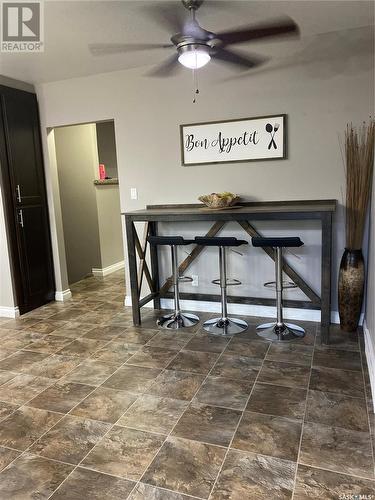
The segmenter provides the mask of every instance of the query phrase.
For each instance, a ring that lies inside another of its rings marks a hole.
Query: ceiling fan
[[[204,66],[212,59],[228,64],[242,70],[253,68],[265,62],[268,58],[259,56],[242,54],[227,47],[254,40],[270,39],[287,35],[299,35],[298,25],[289,17],[282,18],[271,22],[241,27],[233,30],[216,33],[207,30],[201,27],[196,18],[196,12],[205,0],[181,0],[184,7],[190,12],[189,16],[182,17],[182,10],[179,3],[170,2],[158,3],[147,7],[147,13],[152,15],[153,20],[159,20],[162,24],[175,32],[170,39],[171,43],[165,44],[155,44],[151,43],[139,44],[90,44],[89,48],[93,55],[103,55],[113,53],[165,48],[169,49],[174,48],[176,52],[150,72],[149,75],[164,77],[173,74],[180,67],[179,63],[188,68],[195,70]],[[209,1],[206,5],[223,4],[223,2]]]

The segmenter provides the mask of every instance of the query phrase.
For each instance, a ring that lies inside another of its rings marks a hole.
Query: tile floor
[[[15,320],[0,319],[0,499],[13,499],[187,500],[192,498],[218,500],[337,499],[346,495],[375,495],[374,468],[374,418],[367,369],[364,365],[363,337],[345,335],[334,326],[330,348],[320,346],[319,326],[306,322],[307,334],[303,341],[283,346],[264,343],[255,336],[256,318],[249,318],[249,331],[231,339],[208,337],[199,327],[178,332],[159,331],[155,324],[155,311],[146,309],[142,328],[132,328],[131,309],[122,307],[124,288],[122,273],[116,273],[102,280],[89,278],[73,286],[73,299],[65,303],[52,303]]]

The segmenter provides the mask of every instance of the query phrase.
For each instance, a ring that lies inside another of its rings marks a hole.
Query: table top
[[[331,199],[326,200],[308,200],[286,201],[248,202],[239,203],[239,205],[229,209],[213,210],[208,208],[202,204],[181,204],[159,205],[149,205],[144,209],[122,213],[122,215],[139,217],[146,216],[194,216],[211,214],[216,216],[221,215],[230,215],[235,218],[237,214],[278,213],[295,213],[332,212],[336,211],[337,200]]]

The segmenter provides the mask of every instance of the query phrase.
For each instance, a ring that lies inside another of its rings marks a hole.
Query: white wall
[[[38,95],[42,104],[44,125],[49,127],[74,123],[83,123],[114,118],[115,125],[122,211],[138,209],[153,203],[194,203],[200,194],[214,191],[229,190],[237,193],[247,200],[286,200],[334,198],[341,201],[344,184],[344,171],[339,145],[339,134],[342,138],[347,122],[359,123],[367,117],[374,108],[373,87],[373,55],[367,50],[352,56],[349,63],[340,51],[335,62],[325,58],[291,62],[286,67],[260,71],[246,77],[236,76],[212,63],[199,73],[201,94],[196,105],[191,102],[191,74],[185,69],[176,77],[162,79],[142,77],[145,70],[136,69],[44,84],[38,86]],[[257,116],[278,113],[288,113],[288,128],[289,156],[287,160],[280,161],[187,167],[181,167],[179,133],[179,124],[184,123]],[[302,260],[292,258],[293,264],[315,288],[319,289],[319,230],[312,222],[283,227],[287,234],[301,234],[308,244],[301,250]],[[253,289],[264,294],[261,284],[272,277],[272,265],[264,256],[249,248],[243,260],[231,259],[232,270],[246,283],[237,293],[246,294]],[[333,304],[336,309],[336,286],[338,261],[344,248],[342,213],[340,207],[335,219],[333,293]],[[203,287],[209,289],[209,282],[217,273],[216,262],[208,251],[196,268],[202,277]],[[139,200],[130,200],[130,187],[138,187]],[[281,225],[267,225],[269,232],[273,234],[282,229]],[[204,231],[206,226],[201,225],[191,228],[190,234]],[[167,227],[165,231],[185,231],[182,227]]]

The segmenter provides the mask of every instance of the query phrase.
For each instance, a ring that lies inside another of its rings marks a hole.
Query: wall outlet
[[[130,196],[132,200],[137,200],[138,198],[137,188],[131,188],[130,191]]]
[[[193,281],[191,282],[191,286],[198,287],[199,285],[199,279],[198,275],[193,275],[191,276]]]

